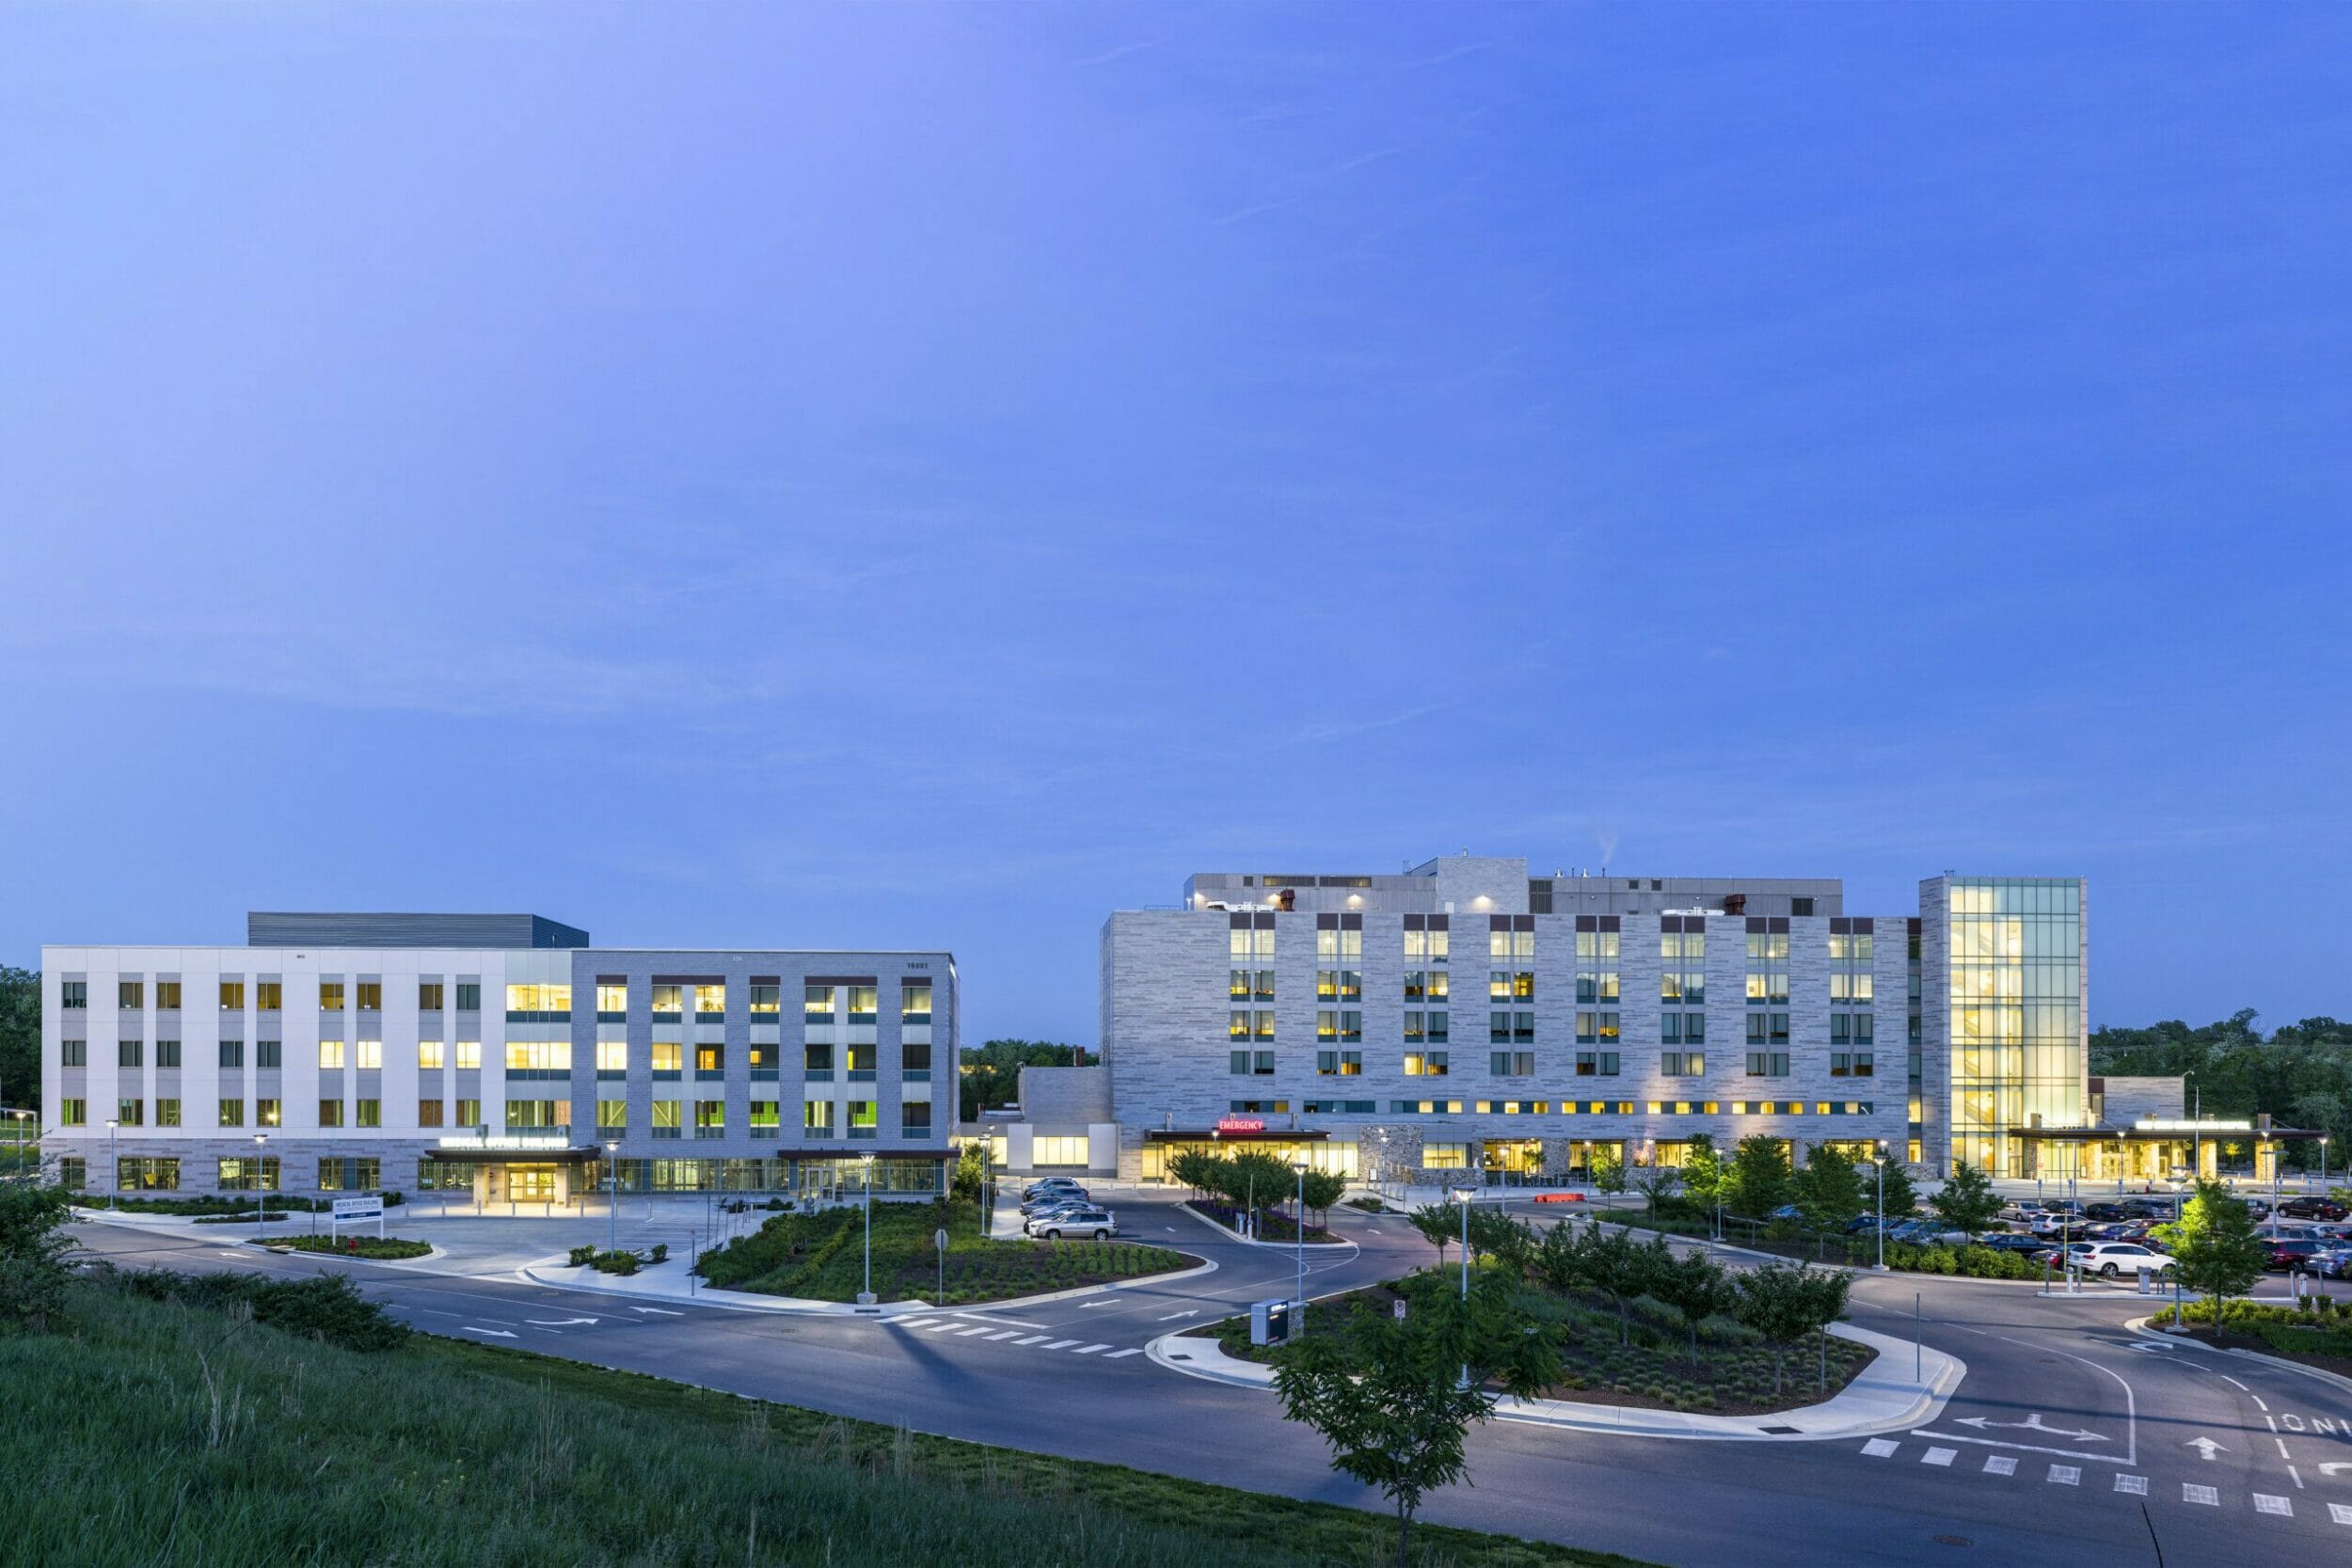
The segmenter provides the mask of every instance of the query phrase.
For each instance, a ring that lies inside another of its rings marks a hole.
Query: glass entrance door
[[[507,1168],[508,1200],[515,1202],[547,1202],[554,1200],[557,1195],[556,1167],[550,1164],[510,1164]]]

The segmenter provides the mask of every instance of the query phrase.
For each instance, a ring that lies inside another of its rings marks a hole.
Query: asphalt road
[[[1470,1485],[1432,1498],[1426,1515],[1453,1524],[1573,1543],[1679,1566],[2064,1562],[2218,1565],[2352,1555],[2352,1388],[2251,1360],[2148,1340],[2122,1327],[2156,1305],[2123,1286],[2051,1299],[2013,1284],[1864,1275],[1853,1291],[1853,1322],[1907,1338],[1917,1292],[1926,1340],[1969,1364],[1963,1386],[1930,1428],[1867,1441],[1704,1442],[1603,1436],[1498,1420],[1472,1434]],[[894,1322],[757,1314],[544,1287],[502,1271],[470,1278],[262,1252],[188,1234],[88,1224],[77,1229],[87,1249],[124,1263],[303,1271],[342,1266],[414,1326],[940,1433],[1384,1511],[1382,1499],[1328,1470],[1319,1440],[1282,1420],[1272,1395],[1212,1384],[1158,1368],[1141,1351],[1154,1337],[1291,1290],[1293,1254],[1231,1243],[1157,1196],[1119,1195],[1127,1232],[1199,1253],[1219,1268],[1192,1278],[1019,1309],[950,1311]],[[1430,1259],[1429,1247],[1398,1219],[1342,1212],[1334,1226],[1356,1245],[1308,1259],[1310,1293],[1345,1290]]]

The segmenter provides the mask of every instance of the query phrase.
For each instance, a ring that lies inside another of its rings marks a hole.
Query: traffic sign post
[[[944,1227],[934,1232],[934,1243],[938,1263],[938,1294],[937,1305],[943,1309],[945,1305],[945,1259],[949,1241],[948,1232]]]

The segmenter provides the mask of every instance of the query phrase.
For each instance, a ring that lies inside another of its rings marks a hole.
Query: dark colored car
[[[2307,1268],[2312,1259],[2329,1249],[2326,1244],[2315,1241],[2293,1238],[2269,1239],[2265,1237],[2264,1241],[2268,1252],[2267,1269],[2278,1271],[2294,1271]]]
[[[2087,1221],[2104,1223],[2116,1223],[2124,1222],[2137,1217],[2121,1203],[2098,1202],[2087,1206],[2083,1212],[2083,1216]]]
[[[1979,1237],[1979,1244],[1998,1251],[2033,1254],[2045,1253],[2051,1250],[2047,1238],[2024,1233],[2000,1233]]]
[[[2352,1212],[2344,1205],[2324,1197],[2314,1196],[2303,1196],[2285,1200],[2280,1208],[2280,1214],[2285,1217],[2333,1222],[2345,1220]]]

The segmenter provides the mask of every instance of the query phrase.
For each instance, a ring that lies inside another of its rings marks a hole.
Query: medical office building
[[[486,1203],[561,1203],[614,1175],[624,1192],[756,1192],[828,1197],[871,1183],[876,1196],[944,1192],[952,1128],[958,1008],[956,966],[949,952],[593,948],[587,932],[536,915],[253,913],[245,946],[49,946],[44,948],[42,1157],[68,1183],[91,1191],[405,1191],[464,1194]]]
[[[1101,1030],[1121,1176],[1158,1180],[1180,1149],[1255,1145],[1362,1180],[1440,1180],[1455,1170],[1537,1180],[1589,1169],[1596,1158],[1675,1165],[1701,1132],[1722,1148],[1757,1132],[1785,1139],[1796,1160],[1819,1145],[1863,1156],[1880,1150],[1939,1172],[1961,1159],[2010,1178],[2072,1169],[2105,1147],[2048,1134],[2088,1128],[2086,890],[2081,879],[1938,876],[1922,881],[1915,911],[1849,912],[1839,879],[1531,875],[1525,860],[1461,855],[1390,874],[1202,873],[1186,881],[1179,906],[1114,912],[1101,938]]]

